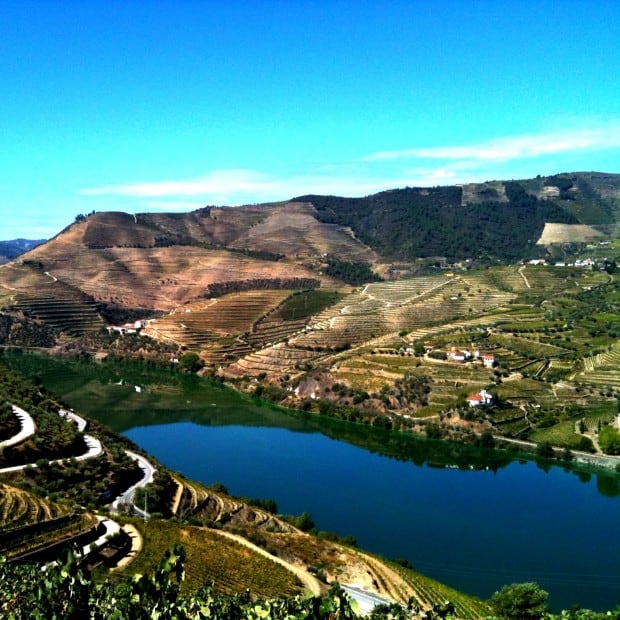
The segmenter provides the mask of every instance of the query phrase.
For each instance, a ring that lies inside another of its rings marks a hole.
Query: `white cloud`
[[[361,161],[372,162],[405,159],[431,159],[460,160],[465,164],[480,161],[489,161],[502,162],[510,160],[531,158],[545,155],[596,150],[616,147],[620,146],[620,122],[612,121],[604,125],[588,128],[561,130],[543,133],[503,137],[472,145],[418,148],[379,151],[363,157]]]
[[[213,171],[199,178],[187,180],[169,180],[121,185],[114,185],[82,189],[79,193],[90,196],[113,195],[137,197],[194,196],[204,194],[219,194],[234,191],[251,192],[267,190],[270,185],[263,175],[255,171],[238,169]]]
[[[620,147],[620,121],[590,121],[587,128],[573,126],[569,129],[498,138],[477,144],[380,151],[352,162],[320,166],[291,174],[271,174],[253,169],[235,169],[213,170],[199,177],[107,185],[82,189],[77,192],[109,208],[111,204],[129,211],[186,211],[210,204],[235,205],[285,200],[304,194],[334,194],[344,196],[362,196],[397,187],[452,185],[501,178],[523,178],[540,173],[552,174],[562,169],[562,162],[583,154],[582,161],[590,161],[593,151]]]
[[[142,200],[141,205],[152,209],[169,211],[195,208],[207,204],[244,204],[250,202],[277,201],[308,193],[319,194],[363,195],[385,189],[406,185],[411,181],[403,177],[381,178],[370,178],[361,172],[346,176],[336,174],[330,175],[299,175],[284,177],[270,175],[254,170],[214,170],[202,177],[190,179],[103,186],[78,190],[81,195],[96,197],[114,196]]]

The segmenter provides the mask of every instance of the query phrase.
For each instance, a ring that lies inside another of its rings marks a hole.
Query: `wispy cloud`
[[[285,176],[271,175],[255,170],[215,170],[198,178],[127,184],[112,185],[81,189],[79,193],[85,196],[115,196],[144,200],[143,205],[160,210],[173,210],[193,208],[202,204],[241,204],[260,201],[283,200],[294,196],[312,193],[321,194],[331,194],[362,195],[393,187],[405,185],[411,181],[406,177],[371,178],[361,173],[344,176],[336,173]]]
[[[504,162],[510,160],[532,158],[546,155],[604,149],[620,146],[620,122],[612,121],[603,126],[525,135],[501,137],[477,144],[439,147],[424,147],[396,150],[379,151],[362,157],[360,161],[371,162],[404,159],[435,159],[473,161],[489,161]]]
[[[132,211],[184,211],[209,204],[232,205],[285,200],[304,194],[334,194],[348,196],[361,196],[396,187],[460,184],[497,178],[519,178],[543,172],[552,173],[561,169],[563,160],[584,154],[583,161],[588,161],[595,151],[620,147],[620,120],[592,122],[586,127],[573,125],[568,129],[497,138],[472,145],[455,145],[379,151],[354,161],[306,169],[288,174],[269,173],[253,169],[233,169],[213,170],[201,176],[185,179],[169,179],[92,187],[77,190],[79,195],[99,198],[101,202]]]
[[[269,189],[271,183],[266,177],[257,171],[240,169],[214,171],[198,178],[186,180],[168,180],[119,185],[113,185],[82,189],[79,193],[89,196],[114,195],[150,198],[173,196],[193,196],[205,194],[223,194],[233,192],[254,192]]]

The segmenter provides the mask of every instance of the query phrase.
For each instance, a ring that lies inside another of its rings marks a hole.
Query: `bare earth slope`
[[[547,245],[559,243],[582,243],[604,237],[603,234],[591,226],[580,224],[568,224],[546,223],[542,234],[536,245]]]
[[[99,302],[164,311],[214,294],[212,286],[219,283],[242,282],[244,288],[301,288],[311,286],[339,284],[319,273],[312,262],[307,267],[295,260],[296,256],[320,258],[321,254],[330,253],[349,256],[353,260],[372,260],[375,256],[371,250],[353,238],[349,231],[339,226],[321,224],[312,217],[310,205],[280,204],[251,207],[207,209],[187,214],[150,214],[134,216],[121,213],[94,214],[63,231],[52,240],[21,257],[18,263],[0,270],[0,286],[9,294],[32,295],[32,289],[58,282]]]

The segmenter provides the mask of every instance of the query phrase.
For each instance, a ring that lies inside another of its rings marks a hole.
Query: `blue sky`
[[[240,204],[285,199],[306,193],[329,193],[354,196],[406,185],[440,185],[579,170],[620,171],[620,3],[616,0],[513,0],[308,1],[0,0],[0,185],[2,212],[0,239],[50,237],[71,222],[77,213],[108,210],[134,212],[188,210],[210,204]]]

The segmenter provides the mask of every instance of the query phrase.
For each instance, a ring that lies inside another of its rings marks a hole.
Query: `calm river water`
[[[551,593],[550,604],[555,610],[577,604],[596,609],[611,608],[620,603],[620,477],[609,473],[568,472],[561,468],[512,459],[507,454],[474,450],[383,432],[302,413],[289,414],[255,402],[209,381],[127,363],[64,362],[32,355],[4,355],[5,362],[63,397],[73,408],[102,421],[128,437],[167,466],[203,483],[223,482],[234,495],[275,499],[282,513],[310,512],[319,528],[355,537],[361,547],[394,558],[407,558],[417,570],[464,591],[486,598],[505,583],[534,580]]]

